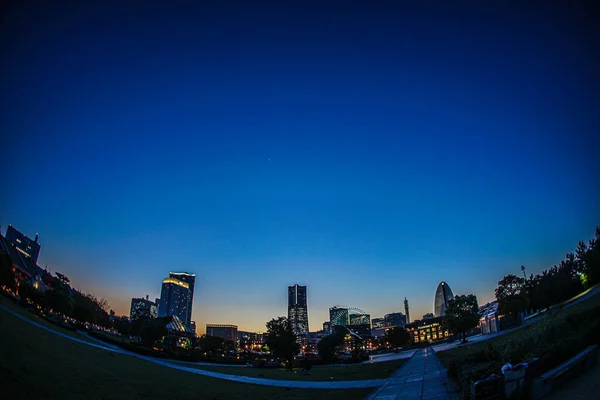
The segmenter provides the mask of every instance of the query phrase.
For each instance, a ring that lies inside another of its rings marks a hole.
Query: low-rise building
[[[449,337],[449,332],[441,327],[442,317],[435,317],[430,319],[422,321],[416,321],[406,325],[406,329],[410,335],[412,343],[418,343],[433,342],[445,339]]]
[[[232,343],[237,344],[238,332],[238,325],[230,325],[210,324],[206,324],[206,336],[213,336],[223,338],[224,340],[234,342]]]
[[[146,298],[132,298],[131,302],[130,313],[130,319],[134,320],[145,317],[150,318],[156,318],[157,314],[157,304],[149,300],[147,295]]]

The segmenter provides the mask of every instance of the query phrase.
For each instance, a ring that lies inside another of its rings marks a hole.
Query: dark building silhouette
[[[288,319],[293,329],[295,334],[300,335],[305,334],[309,332],[307,305],[307,293],[306,286],[300,286],[296,284],[293,286],[288,286]]]
[[[400,312],[395,312],[397,313],[392,313],[384,315],[385,327],[404,327],[406,324],[407,319],[405,315],[404,314]]]
[[[406,318],[406,323],[410,323],[409,305],[407,298],[405,297],[404,301],[404,305]]]
[[[34,264],[37,264],[37,262],[41,246],[38,242],[38,237],[37,233],[34,240],[31,239],[17,230],[10,224],[7,229],[5,239],[14,246],[15,246],[16,250],[22,254],[23,256],[31,258]]]
[[[206,335],[209,336],[220,337],[227,341],[232,341],[237,348],[238,334],[238,326],[234,325],[207,324],[206,325]]]

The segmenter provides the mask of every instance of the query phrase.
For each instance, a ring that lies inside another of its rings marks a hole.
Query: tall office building
[[[37,262],[41,246],[38,242],[38,237],[37,233],[34,240],[31,239],[17,230],[11,225],[9,225],[6,232],[5,239],[10,243],[15,246],[16,250],[23,255],[32,259],[34,264],[37,264]]]
[[[187,301],[187,313],[186,318],[184,323],[189,327],[191,322],[194,291],[195,281],[195,274],[190,274],[186,272],[176,273],[178,272],[170,272],[170,278],[174,278],[184,282],[188,283],[189,287],[189,295]],[[183,321],[185,319],[180,319]]]
[[[436,317],[443,316],[450,300],[454,299],[453,293],[449,286],[446,282],[442,281],[438,286],[436,290],[434,301],[434,312]]]
[[[406,323],[410,323],[409,305],[407,298],[405,297],[404,301],[404,305],[406,318]]]
[[[288,286],[288,319],[294,330],[294,334],[300,335],[309,333],[307,305],[307,295],[306,286],[300,286],[296,284],[293,286]]]
[[[189,305],[190,291],[190,285],[186,282],[172,277],[164,278],[161,291],[160,303],[158,309],[158,317],[169,316],[177,316],[182,323],[188,328],[191,322],[188,316],[192,314],[188,309]]]

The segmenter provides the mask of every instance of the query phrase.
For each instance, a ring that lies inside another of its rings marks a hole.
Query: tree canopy
[[[495,293],[498,304],[499,310],[501,314],[510,314],[516,317],[522,312],[526,310],[528,306],[527,297],[525,289],[525,279],[512,274],[509,274],[499,281]]]
[[[500,313],[511,314],[517,316],[521,311],[543,309],[571,298],[590,286],[600,282],[600,227],[596,227],[595,237],[586,244],[583,240],[579,242],[574,252],[567,253],[561,262],[535,275],[531,274],[528,279],[520,278],[513,275],[507,275],[500,281],[496,293]]]
[[[466,341],[466,332],[477,327],[479,320],[478,304],[476,296],[472,294],[455,296],[452,301],[451,299],[447,308],[446,308],[443,320],[443,326],[451,332],[460,336],[462,333],[463,341]]]
[[[401,327],[396,326],[387,330],[385,333],[385,340],[393,347],[399,347],[408,344],[410,341],[410,335],[407,330]]]
[[[267,330],[267,334],[266,343],[272,352],[274,356],[284,360],[290,367],[294,357],[299,353],[300,346],[297,342],[297,338],[289,321],[286,317],[279,317],[273,319],[266,324]]]
[[[318,342],[317,347],[318,352],[321,359],[325,362],[332,362],[335,357],[336,349],[344,343],[344,334],[338,331],[324,337]]]

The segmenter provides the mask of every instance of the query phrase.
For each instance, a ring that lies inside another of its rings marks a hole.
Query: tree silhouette
[[[410,341],[410,334],[404,328],[396,326],[387,330],[385,333],[385,340],[390,343],[392,347],[399,347],[408,344]]]
[[[478,303],[475,295],[471,294],[467,295],[456,295],[453,300],[450,300],[449,304],[445,311],[445,314],[443,318],[443,326],[451,332],[460,336],[462,333],[463,342],[466,342],[466,332],[473,329],[478,326],[479,320]]]
[[[279,317],[273,319],[266,324],[268,334],[266,339],[266,343],[269,347],[275,357],[285,360],[287,369],[291,370],[294,357],[299,353],[300,346],[297,342],[297,338],[293,331],[293,328],[286,317]]]
[[[509,274],[498,282],[498,286],[495,291],[496,298],[498,302],[499,312],[502,314],[510,314],[518,318],[520,312],[527,310],[528,304],[525,289],[525,279],[515,275]]]
[[[344,343],[344,334],[339,331],[335,331],[335,332],[322,338],[317,345],[317,349],[320,357],[324,362],[328,363],[333,361],[335,357],[336,349]]]

